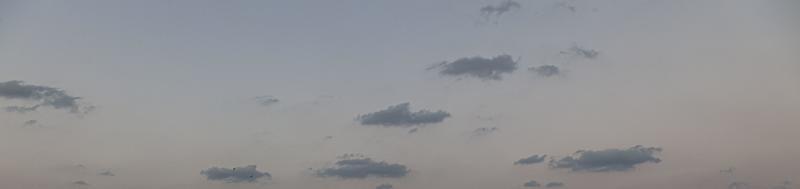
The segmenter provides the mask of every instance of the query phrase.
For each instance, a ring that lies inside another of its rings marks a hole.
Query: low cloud
[[[90,185],[85,181],[79,180],[81,181],[75,181],[71,183],[75,185],[87,186]]]
[[[377,185],[376,189],[393,189],[393,185],[389,184],[382,184],[378,186]]]
[[[389,163],[382,161],[375,161],[369,158],[359,158],[355,159],[343,159],[336,162],[334,166],[318,170],[316,175],[320,177],[336,177],[344,179],[363,179],[368,177],[397,178],[405,177],[408,174],[409,170],[405,165]]]
[[[451,116],[449,113],[441,110],[436,111],[424,110],[420,110],[413,113],[410,109],[410,103],[402,103],[394,106],[390,106],[386,109],[371,113],[360,115],[355,119],[363,125],[369,125],[392,126],[407,127],[417,125],[440,123],[446,118]]]
[[[546,188],[557,188],[564,187],[565,185],[564,183],[560,182],[550,182],[545,185]]]
[[[579,57],[589,59],[594,59],[599,56],[600,53],[596,50],[583,47],[577,45],[573,45],[573,46],[566,50],[561,52],[563,54]]]
[[[528,70],[540,76],[547,77],[555,76],[561,74],[561,71],[559,67],[552,65],[541,65],[543,66],[533,67],[529,68]]]
[[[550,167],[556,169],[569,169],[573,171],[602,172],[621,171],[627,171],[632,169],[637,165],[645,163],[658,163],[662,161],[655,155],[663,150],[661,148],[651,147],[645,147],[638,145],[627,149],[622,149],[588,150],[577,151],[574,155],[555,160],[556,159],[550,161]]]
[[[268,179],[272,176],[267,172],[262,172],[258,171],[256,165],[247,165],[249,166],[230,168],[226,168],[212,167],[201,171],[201,175],[207,176],[207,180],[216,181],[224,181],[230,183],[254,182],[263,177]]]
[[[429,70],[434,69],[439,69],[441,75],[450,76],[473,77],[479,78],[485,80],[501,80],[504,73],[511,73],[517,69],[517,61],[513,59],[510,55],[501,55],[489,58],[480,57],[480,56],[460,58],[452,62],[443,62],[429,68]]]
[[[23,123],[23,127],[27,127],[38,126],[39,124],[38,120],[29,120]]]
[[[519,160],[514,162],[515,165],[526,165],[540,163],[544,161],[546,157],[546,155],[532,155],[532,156],[525,158]]]
[[[8,81],[6,82],[0,82],[0,97],[11,100],[21,100],[36,103],[32,106],[13,106],[5,107],[6,111],[13,112],[24,113],[34,111],[41,106],[42,107],[50,107],[56,109],[62,109],[67,110],[72,113],[82,113],[84,114],[93,109],[93,106],[82,105],[79,101],[82,97],[77,97],[67,94],[64,90],[52,87],[26,84],[22,81]]]
[[[529,181],[523,184],[525,185],[522,186],[527,187],[539,187],[542,185],[540,184],[536,181],[535,180],[531,180]]]
[[[99,173],[98,174],[98,175],[103,176],[115,176],[115,174],[110,171],[104,171]]]
[[[521,8],[521,4],[515,1],[509,0],[505,0],[507,1],[500,2],[499,4],[483,6],[480,10],[481,14],[487,17],[490,16],[494,15],[495,16],[499,16],[503,14],[512,10]]]
[[[259,105],[264,106],[271,106],[281,101],[277,98],[273,96],[269,95],[264,95],[266,96],[259,96],[254,98]]]
[[[478,136],[483,136],[488,135],[499,130],[497,127],[490,127],[492,128],[486,127],[481,127],[483,128],[479,128],[473,131],[473,135]]]

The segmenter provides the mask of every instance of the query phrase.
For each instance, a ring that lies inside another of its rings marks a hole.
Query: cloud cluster
[[[480,10],[481,14],[488,17],[489,16],[494,15],[498,16],[510,11],[514,9],[518,9],[521,8],[521,4],[515,1],[509,0],[507,0],[495,5],[487,5],[481,8]]]
[[[594,150],[585,150],[577,151],[573,156],[569,156],[556,160],[550,160],[550,167],[556,169],[569,169],[573,171],[604,172],[617,171],[625,171],[633,169],[635,165],[646,163],[658,163],[662,160],[656,157],[657,153],[662,151],[662,148],[650,147],[644,147],[639,145],[626,149],[609,149],[593,151]]]
[[[201,171],[201,175],[207,176],[207,180],[218,181],[224,181],[230,183],[250,182],[254,182],[263,177],[268,179],[272,176],[267,172],[262,172],[258,171],[256,165],[247,165],[249,166],[230,168],[226,168],[212,167]]]
[[[514,165],[526,165],[540,163],[544,161],[546,157],[546,155],[532,155],[532,156],[525,158],[523,158],[519,160],[514,162]]]
[[[360,122],[363,125],[399,126],[402,127],[437,123],[441,122],[446,118],[451,116],[449,113],[441,110],[436,111],[424,110],[420,110],[413,113],[410,109],[410,103],[402,103],[394,106],[390,106],[386,109],[375,112],[357,116],[356,120]]]
[[[56,88],[46,86],[32,85],[25,84],[23,81],[14,81],[0,82],[0,97],[7,99],[22,100],[36,103],[35,105],[27,107],[25,106],[13,106],[5,107],[6,111],[24,113],[34,111],[38,108],[43,106],[58,109],[65,109],[72,113],[86,113],[94,107],[82,105],[78,102],[81,98],[69,95],[63,90]]]
[[[506,54],[488,58],[478,56],[461,58],[451,62],[446,61],[431,67],[428,69],[440,69],[440,74],[447,76],[463,76],[474,77],[486,80],[501,80],[504,73],[511,73],[517,69],[517,61],[512,58],[512,56]]]
[[[536,74],[537,75],[545,77],[549,77],[559,75],[561,72],[559,67],[552,65],[541,65],[543,66],[533,67],[529,68],[528,70]]]
[[[409,170],[405,165],[388,163],[383,161],[375,161],[369,158],[361,158],[357,159],[345,159],[337,161],[334,166],[322,169],[317,171],[316,175],[322,177],[336,177],[344,179],[363,179],[371,176],[376,177],[397,178],[404,177],[408,174]]]

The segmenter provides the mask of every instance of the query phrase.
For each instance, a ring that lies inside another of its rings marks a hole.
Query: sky
[[[265,1],[157,0],[126,1],[114,0],[0,0],[0,133],[0,188],[216,189],[220,188],[325,189],[487,189],[565,188],[570,189],[695,189],[734,188],[775,189],[798,188],[800,173],[800,85],[800,0],[604,0],[368,0],[269,0]]]

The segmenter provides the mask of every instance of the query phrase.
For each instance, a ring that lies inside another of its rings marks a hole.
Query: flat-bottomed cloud
[[[417,125],[440,123],[446,118],[451,116],[449,113],[441,110],[436,111],[424,110],[420,110],[413,113],[410,109],[410,103],[401,103],[401,104],[390,106],[386,109],[375,112],[357,116],[356,120],[360,122],[363,125],[371,125],[392,126],[407,127]]]
[[[569,169],[573,171],[603,172],[618,171],[627,171],[633,169],[635,165],[646,163],[658,163],[662,161],[655,155],[663,150],[661,148],[651,147],[644,147],[639,145],[626,149],[585,150],[577,151],[573,156],[569,156],[556,160],[555,159],[550,161],[550,167],[556,169]]]
[[[268,172],[264,172],[258,171],[256,165],[250,165],[242,167],[228,168],[212,167],[201,171],[201,175],[207,176],[207,180],[216,181],[224,181],[230,183],[250,182],[254,182],[263,177],[268,179],[272,176]]]
[[[369,177],[399,178],[404,177],[408,174],[409,170],[405,165],[383,162],[385,161],[375,161],[369,158],[359,158],[357,159],[343,159],[336,162],[334,166],[322,169],[317,171],[316,175],[322,177],[336,177],[344,179],[363,179]]]
[[[461,58],[451,62],[446,61],[431,67],[428,69],[440,69],[439,74],[447,76],[476,77],[485,80],[501,80],[504,73],[511,73],[517,69],[518,61],[514,60],[511,56],[506,54],[488,58],[478,56]]]

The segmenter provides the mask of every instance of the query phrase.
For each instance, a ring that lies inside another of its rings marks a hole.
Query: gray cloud
[[[525,185],[522,186],[527,187],[539,187],[542,185],[540,184],[536,181],[535,180],[531,180],[529,181],[523,184]]]
[[[561,72],[559,67],[552,65],[541,65],[543,66],[533,67],[529,68],[528,70],[540,76],[547,77],[556,76],[554,75],[559,75]]]
[[[483,128],[479,128],[473,131],[473,134],[477,136],[484,136],[492,133],[498,131],[498,128],[496,127],[490,127],[492,128],[485,127],[481,127]]]
[[[554,188],[563,187],[565,184],[561,182],[550,182],[546,184],[545,187],[550,188]]]
[[[37,126],[38,124],[38,120],[29,120],[23,123],[24,128],[25,127],[33,126]]]
[[[517,69],[517,62],[509,55],[500,55],[490,58],[486,58],[478,56],[461,58],[451,62],[446,62],[446,61],[431,67],[428,69],[440,69],[439,74],[449,76],[463,76],[476,77],[485,80],[501,80],[504,73],[511,73]]]
[[[28,101],[37,103],[36,105],[28,107],[20,106],[12,106],[6,107],[6,111],[23,113],[36,110],[40,106],[45,106],[57,109],[65,109],[72,113],[86,113],[94,107],[82,105],[78,102],[81,98],[69,95],[63,90],[51,87],[34,85],[28,85],[21,81],[8,81],[6,82],[0,82],[0,97],[7,99],[12,99]]]
[[[212,167],[201,171],[201,175],[205,175],[207,178],[207,180],[218,181],[224,181],[229,183],[250,182],[254,182],[263,177],[268,179],[272,176],[267,172],[261,172],[256,169],[256,165],[247,165],[249,166],[230,168],[226,168]]]
[[[393,189],[393,185],[389,184],[382,184],[378,186],[377,185],[376,189]]]
[[[515,165],[524,165],[540,163],[544,161],[546,157],[546,155],[532,155],[532,156],[525,158],[519,160],[514,162]]]
[[[336,177],[344,179],[363,179],[372,176],[376,177],[397,178],[404,177],[408,174],[409,170],[405,165],[387,163],[383,161],[378,162],[368,158],[360,158],[356,159],[345,159],[337,161],[333,167],[324,168],[316,172],[316,175],[322,177]]]
[[[597,57],[600,53],[596,50],[583,47],[577,45],[573,45],[573,46],[566,50],[560,53],[565,54],[580,57],[589,59],[593,59]]]
[[[658,163],[662,160],[654,156],[663,150],[661,148],[651,147],[645,147],[638,145],[627,149],[609,149],[593,151],[594,150],[584,150],[578,151],[572,156],[565,157],[558,160],[550,160],[550,167],[556,169],[560,168],[571,169],[571,171],[606,172],[613,171],[625,171],[633,169],[635,165],[651,162],[652,163]]]
[[[518,9],[521,8],[521,4],[515,1],[509,0],[507,0],[495,5],[487,5],[481,8],[480,10],[481,14],[488,17],[489,16],[493,15],[498,16],[510,11],[514,9]]]
[[[749,188],[749,184],[742,182],[733,182],[728,185],[728,189],[744,189]]]
[[[87,186],[89,185],[86,181],[80,180],[78,181],[71,182],[73,183],[71,184],[78,185]]]
[[[115,176],[115,174],[110,171],[104,171],[99,173],[98,174],[98,175],[105,176]]]
[[[273,105],[279,102],[280,102],[280,100],[273,96],[269,95],[264,95],[266,96],[260,96],[253,98],[262,106],[268,106]]]
[[[407,132],[410,134],[411,134],[415,133],[419,131],[419,128],[415,128],[411,129]]]
[[[360,115],[355,119],[363,125],[371,125],[394,126],[407,127],[415,125],[420,125],[437,123],[441,122],[446,118],[451,116],[449,113],[441,110],[436,111],[424,110],[413,112],[410,111],[410,103],[402,103],[394,106],[390,106],[386,109],[371,113]]]

